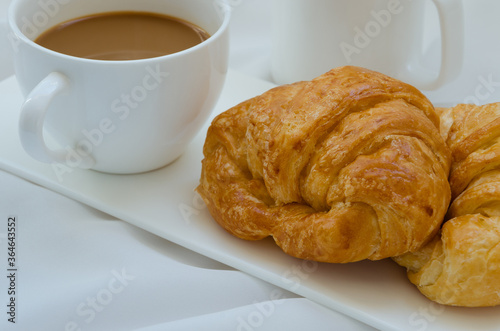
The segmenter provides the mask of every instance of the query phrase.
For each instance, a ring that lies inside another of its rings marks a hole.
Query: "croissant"
[[[312,80],[280,86],[239,104],[216,117],[209,127],[204,146],[200,184],[197,189],[216,222],[233,235],[246,240],[258,240],[271,235],[285,253],[295,257],[322,262],[345,263],[366,259],[377,260],[417,250],[437,233],[450,201],[450,189],[447,181],[451,159],[450,152],[439,132],[440,120],[429,100],[415,88],[379,73],[357,67],[348,66],[334,69]]]
[[[500,103],[479,106],[460,104],[452,108],[439,109],[442,120],[441,131],[451,149],[452,157],[450,180],[453,200],[441,230],[433,240],[419,251],[394,258],[396,262],[408,269],[408,277],[425,296],[441,304],[474,307],[500,305]]]

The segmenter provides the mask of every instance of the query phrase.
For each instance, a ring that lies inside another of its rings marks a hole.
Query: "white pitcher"
[[[459,76],[462,69],[464,40],[464,14],[462,1],[458,0],[274,0],[273,9],[273,28],[272,73],[276,82],[280,84],[303,80],[311,79],[335,67],[346,65],[355,65],[375,70],[404,81],[424,90],[435,90]],[[427,6],[434,4],[437,12],[435,25],[440,27],[440,44],[441,56],[433,66],[423,66],[429,61],[424,58],[425,50],[423,40],[426,21],[425,16]],[[429,67],[438,68],[432,71]]]

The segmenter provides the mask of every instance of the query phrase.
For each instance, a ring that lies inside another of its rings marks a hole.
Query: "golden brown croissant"
[[[452,162],[450,180],[453,201],[441,231],[430,243],[417,252],[404,255],[393,260],[408,268],[408,277],[427,298],[443,304],[474,307],[481,306],[492,306],[500,304],[500,103],[481,106],[461,105],[446,109],[440,109],[442,121],[441,129],[452,152]]]
[[[309,81],[280,86],[236,106],[216,117],[209,128],[205,143],[200,184],[197,190],[205,201],[214,219],[224,228],[235,236],[249,240],[256,240],[271,236],[286,253],[299,258],[325,262],[348,262],[366,259],[376,260],[416,250],[436,234],[449,204],[450,193],[447,179],[451,160],[449,150],[439,132],[439,118],[429,100],[413,87],[379,73],[356,67],[340,67]]]

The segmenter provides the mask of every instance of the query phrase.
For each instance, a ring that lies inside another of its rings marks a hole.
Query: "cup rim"
[[[232,12],[232,7],[224,1],[221,2],[222,12],[224,16],[222,21],[215,33],[205,40],[198,44],[184,50],[169,54],[141,59],[125,60],[108,60],[92,59],[70,55],[55,51],[42,46],[36,43],[25,35],[18,26],[15,21],[15,11],[20,1],[12,1],[8,9],[8,15],[7,19],[10,30],[16,37],[33,47],[50,54],[65,59],[77,60],[83,62],[97,64],[115,65],[135,63],[141,63],[157,61],[162,59],[178,57],[188,53],[195,52],[199,49],[207,46],[216,41],[228,28]]]

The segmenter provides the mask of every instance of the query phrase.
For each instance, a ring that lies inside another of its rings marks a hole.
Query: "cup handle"
[[[463,62],[464,44],[464,13],[462,1],[450,0],[432,0],[436,7],[440,23],[441,39],[441,59],[440,70],[436,78],[436,73],[428,69],[418,65],[411,69],[409,74],[413,82],[419,89],[426,90],[434,90],[455,79],[461,72]],[[434,75],[435,79],[428,79]]]
[[[53,98],[66,90],[70,84],[68,78],[62,74],[57,72],[53,72],[48,75],[30,92],[21,108],[19,126],[19,135],[22,147],[30,156],[39,161],[47,163],[54,163],[69,164],[72,156],[70,151],[62,149],[53,150],[48,147],[45,141],[43,133],[43,129],[45,117]],[[77,154],[80,156],[78,164],[78,168],[88,169],[94,166],[95,160],[89,155],[85,155]],[[70,163],[74,164],[74,160]]]

